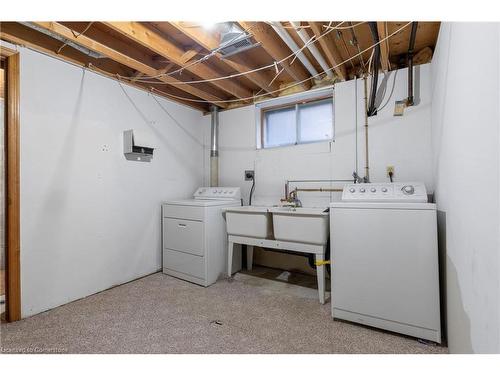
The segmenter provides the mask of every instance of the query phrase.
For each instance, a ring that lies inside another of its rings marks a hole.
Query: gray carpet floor
[[[221,280],[207,289],[160,273],[146,277],[102,292],[20,321],[1,325],[0,343],[2,352],[89,353],[447,353],[447,349],[440,346],[425,345],[414,339],[331,319],[329,302],[323,306],[318,303],[317,290],[240,273],[235,276],[233,281]]]

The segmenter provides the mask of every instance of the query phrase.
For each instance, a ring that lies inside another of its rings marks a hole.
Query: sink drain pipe
[[[219,108],[215,105],[211,107],[211,139],[210,162],[210,187],[218,187],[219,177],[219,155],[218,144],[219,122]]]

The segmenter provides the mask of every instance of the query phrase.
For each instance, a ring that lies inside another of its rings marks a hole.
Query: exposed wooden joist
[[[221,101],[234,97],[212,83],[193,84],[189,82],[203,77],[184,68],[182,75],[162,76],[157,80],[149,78],[187,65],[203,53],[216,49],[219,45],[219,35],[184,22],[153,23],[141,22],[141,26],[175,46],[179,52],[176,56],[176,64],[162,53],[161,54],[100,22],[58,22],[70,32],[62,36],[88,49],[100,53],[104,58],[95,57],[69,44],[62,48],[63,42],[23,23],[11,22],[1,22],[0,37],[14,43],[21,44],[112,77],[128,77],[127,83],[146,90],[154,88],[158,94],[206,112],[211,102],[225,108],[248,105],[250,101],[241,101],[229,104]],[[245,72],[271,62],[269,55],[276,61],[291,54],[290,50],[266,23],[239,22],[259,42],[265,41],[262,47],[226,58],[218,54],[203,63],[221,76],[237,72]],[[255,93],[260,86],[262,92],[278,91],[291,85],[283,94],[305,89],[314,82],[308,72],[299,78],[294,68],[304,71],[303,65],[297,59],[291,66],[286,66],[282,75],[275,77],[275,67],[228,80],[226,81]],[[404,28],[386,42],[381,43],[381,69],[390,70],[392,61],[400,67],[405,66],[410,28]],[[419,37],[416,42],[415,51],[422,51],[414,57],[414,64],[430,61],[439,29],[439,23],[422,21],[419,25]],[[330,66],[334,67],[343,61],[346,57],[333,32],[319,39],[318,47]],[[380,22],[377,26],[381,38],[404,26],[406,22]],[[368,26],[363,25],[356,29],[357,39],[362,47],[372,44]],[[351,75],[350,63],[337,67],[336,74],[340,79],[349,79]],[[308,22],[315,35],[322,35],[326,30],[324,23]],[[359,71],[358,58],[352,60],[354,73]],[[307,82],[302,86],[293,84],[303,79]],[[355,48],[350,46],[346,54],[353,53]],[[364,52],[363,57],[366,61],[368,52]],[[170,70],[163,70],[170,63]],[[199,103],[191,99],[203,99]],[[270,85],[273,78],[279,78]]]
[[[220,77],[220,74],[208,65],[203,63],[191,65],[187,64],[184,58],[185,52],[173,43],[164,38],[158,33],[138,22],[104,22],[104,24],[132,40],[140,44],[181,67],[203,79],[210,79]],[[238,98],[246,98],[252,96],[252,92],[248,89],[238,84],[234,81],[227,79],[225,80],[220,80],[209,82],[213,85]]]
[[[431,48],[429,47],[425,47],[418,52],[414,55],[413,60],[414,65],[424,64],[429,62],[432,60],[433,52]]]
[[[169,63],[166,67],[159,69],[158,68],[158,73],[161,74],[167,73],[174,65],[173,63]],[[140,72],[138,72],[133,76],[135,77],[131,79],[130,82],[135,82],[145,76],[144,75],[144,74]]]
[[[158,71],[154,68],[130,57],[90,38],[84,35],[75,36],[69,28],[56,22],[34,22],[37,26],[42,27],[52,32],[62,36],[91,50],[138,71],[148,76],[153,77],[159,75]],[[157,79],[173,86],[190,94],[223,108],[228,106],[224,103],[217,103],[223,99],[188,84],[180,84],[183,82],[169,76],[160,76]]]
[[[329,63],[334,69],[339,78],[343,80],[347,80],[347,73],[345,64],[339,65],[344,61],[336,45],[331,33],[325,35],[318,41],[325,54],[327,59]],[[314,33],[317,38],[321,36],[325,31],[323,27],[321,22],[309,22],[311,29]]]
[[[109,74],[105,68],[113,63],[114,67],[113,73],[122,75],[129,74],[124,70],[119,68],[119,64],[107,59],[95,59],[82,53],[72,48],[65,48],[59,53],[55,52],[61,47],[62,42],[40,33],[32,29],[15,22],[0,22],[0,38],[10,43],[27,47],[57,58],[63,58],[64,60],[76,65],[89,67],[91,69],[103,74]]]
[[[133,71],[114,61],[109,59],[96,59],[82,53],[70,47],[62,49],[60,53],[55,53],[63,43],[20,24],[15,22],[0,22],[0,38],[14,44],[25,46],[56,58],[61,58],[73,64],[84,67],[103,75],[115,79],[117,73],[123,76],[131,76]],[[134,86],[142,90],[149,91],[151,86],[156,88],[155,92],[162,96],[169,99],[194,108],[204,112],[208,110],[207,104],[187,101],[175,98],[170,95],[172,89],[174,94],[181,96],[186,94],[175,87],[163,85],[156,87],[153,80],[152,85],[147,85],[139,82],[127,82],[127,84]],[[168,87],[170,91],[164,91]],[[163,68],[158,71],[162,72]]]
[[[272,58],[276,61],[282,60],[292,53],[290,49],[286,45],[276,34],[270,25],[260,22],[239,22],[242,27],[246,30],[250,30],[250,32]],[[292,59],[287,59],[281,63],[281,64],[288,74],[297,82],[301,82],[301,87],[305,90],[311,89],[311,77],[301,63],[296,60],[292,65],[291,63]]]
[[[389,51],[389,43],[388,39],[387,39],[380,43],[381,61],[382,71],[386,72],[390,70]],[[387,37],[387,31],[386,22],[377,22],[377,28],[380,41]]]
[[[181,57],[181,60],[183,64],[185,64],[191,60],[198,55],[198,54],[201,49],[202,48],[194,48],[196,49],[191,49],[185,52],[184,53]]]
[[[132,79],[130,79],[130,82],[135,82],[141,78],[145,77],[144,76],[144,74],[140,72],[136,72],[136,73]]]
[[[59,23],[65,26],[77,34],[78,38],[80,33],[82,33],[89,38],[114,49],[133,59],[140,61],[154,68],[159,68],[158,62],[148,50],[141,48],[129,42],[129,41],[112,34],[105,27],[103,31],[103,26],[96,22],[91,23],[89,28],[89,22],[70,22],[64,21]]]
[[[214,35],[206,32],[200,27],[184,27],[182,22],[170,22],[171,25],[202,47],[207,50],[210,51],[214,50],[219,47],[219,42]],[[262,71],[257,72],[245,75],[246,78],[268,93],[279,90],[279,85],[275,83],[270,84],[273,77],[269,74]],[[248,58],[247,54],[244,59],[237,55],[230,58],[231,59],[221,60],[230,67],[240,73],[248,71],[257,67],[258,65]],[[272,96],[277,96],[275,92]]]

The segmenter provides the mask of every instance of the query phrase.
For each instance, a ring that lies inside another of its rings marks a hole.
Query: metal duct
[[[232,23],[225,23],[221,25],[222,29],[220,33],[220,42],[219,47],[215,50],[220,54],[221,58],[226,58],[234,55],[248,50],[256,47],[260,45],[260,43],[253,43],[251,40],[251,35],[247,33],[242,29],[235,23],[231,22]]]
[[[414,47],[416,38],[416,34],[418,25],[418,22],[413,22],[411,32],[409,44],[408,55],[408,96],[406,106],[414,106],[413,83],[413,63]]]
[[[310,43],[307,47],[311,53],[320,65],[329,78],[333,78],[333,74],[331,69],[328,65],[323,57],[317,48],[314,43]],[[300,27],[300,23],[296,22],[289,22],[295,29],[299,36],[305,44],[309,42],[310,38],[309,34],[305,30],[305,29]]]
[[[91,50],[76,43],[60,35],[30,22],[18,22],[22,25],[37,31],[48,36],[57,40],[75,49],[84,54],[96,59],[105,58],[107,57],[103,55]]]
[[[282,26],[281,24],[277,23],[273,23],[272,26],[275,31],[278,35],[287,45],[291,50],[295,53],[300,50],[300,49],[295,42]],[[307,58],[302,52],[297,54],[297,57],[306,68],[310,74],[314,76],[318,75],[318,73],[314,67]]]
[[[373,57],[373,64],[372,62],[373,70],[373,77],[371,83],[371,88],[369,106],[367,112],[367,114],[369,117],[377,114],[377,109],[375,106],[376,94],[378,83],[378,76],[380,64],[380,48],[378,31],[376,22],[369,22],[370,30],[372,34],[373,42],[375,44],[375,51]]]
[[[210,187],[218,187],[218,154],[219,156],[218,147],[219,119],[219,108],[215,105],[211,107],[211,140],[210,163]]]

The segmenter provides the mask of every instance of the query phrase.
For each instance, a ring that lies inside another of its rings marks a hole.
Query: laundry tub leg
[[[231,277],[232,275],[232,267],[233,255],[234,243],[230,241],[228,243],[228,277]]]
[[[247,245],[246,253],[247,265],[247,270],[251,271],[252,270],[253,260],[253,250],[254,250],[253,246],[249,245]]]
[[[322,263],[324,260],[324,255],[322,254],[316,254],[315,259],[317,264],[316,268],[317,274],[317,278],[319,297],[319,302],[322,304],[326,303],[325,302],[325,267]]]

